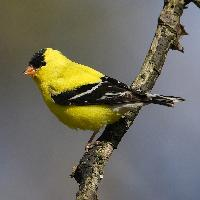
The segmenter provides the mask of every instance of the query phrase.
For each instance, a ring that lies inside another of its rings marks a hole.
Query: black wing
[[[51,96],[55,103],[62,105],[98,105],[102,104],[107,105],[112,105],[125,103],[130,102],[133,100],[133,94],[127,85],[112,78],[105,76],[101,78],[102,82],[92,84],[84,85],[72,91],[66,91],[61,93],[57,95],[53,95]]]

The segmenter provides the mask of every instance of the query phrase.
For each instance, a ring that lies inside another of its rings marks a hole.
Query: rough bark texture
[[[180,18],[187,4],[191,2],[195,3],[200,8],[200,0],[164,0],[164,6],[159,17],[158,21],[158,25],[154,37],[147,55],[142,66],[141,70],[136,78],[133,82],[131,86],[133,89],[135,88],[139,89],[144,92],[151,90],[160,74],[166,58],[167,54],[170,49],[177,50],[183,52],[183,48],[179,42],[180,37],[187,34],[183,27],[180,23]],[[103,177],[104,171],[104,167],[107,163],[112,154],[113,150],[116,149],[119,143],[126,132],[131,125],[138,114],[141,107],[137,107],[133,112],[130,112],[124,117],[114,124],[108,125],[103,133],[97,140],[96,144],[86,152],[84,154],[80,161],[79,165],[74,169],[71,176],[75,178],[79,185],[79,190],[76,195],[76,200],[97,200],[98,198],[97,194],[98,186]]]

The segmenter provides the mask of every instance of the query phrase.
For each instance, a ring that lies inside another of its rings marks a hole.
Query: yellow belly
[[[119,113],[115,112],[108,106],[97,105],[85,106],[63,106],[57,105],[53,103],[47,103],[48,106],[53,113],[57,116],[59,120],[71,128],[77,129],[88,130],[97,131],[104,126],[108,124],[111,124],[115,122],[119,119],[121,115]]]

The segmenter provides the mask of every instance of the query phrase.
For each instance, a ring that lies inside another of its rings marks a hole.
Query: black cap
[[[44,54],[46,50],[47,49],[40,49],[39,51],[35,53],[29,62],[29,66],[30,65],[35,68],[36,68],[36,69],[46,65],[46,62],[44,60]]]

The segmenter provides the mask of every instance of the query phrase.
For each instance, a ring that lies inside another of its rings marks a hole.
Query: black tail
[[[180,97],[169,96],[165,96],[156,94],[147,94],[148,99],[149,97],[149,102],[152,103],[166,106],[171,107],[172,107],[176,104],[175,103],[181,102],[186,100]]]

